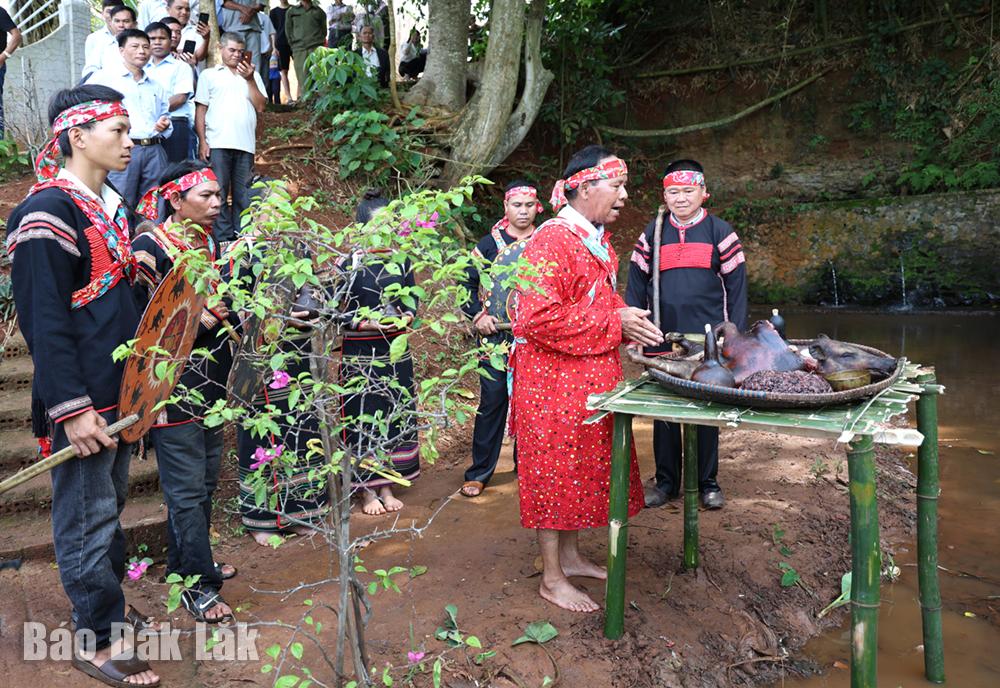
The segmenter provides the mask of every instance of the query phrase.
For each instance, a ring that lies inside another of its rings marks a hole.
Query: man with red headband
[[[117,419],[117,402],[124,362],[114,362],[111,352],[134,336],[140,315],[130,287],[135,268],[122,198],[105,183],[110,170],[124,170],[130,159],[129,118],[120,93],[106,87],[90,85],[56,93],[48,107],[54,136],[36,158],[37,183],[7,221],[7,251],[12,263],[11,277],[18,320],[34,362],[32,416],[36,430],[47,423],[52,429],[52,448],[56,450],[72,445],[79,456],[51,470],[53,542],[62,585],[71,603],[77,642],[72,663],[76,668],[106,683],[108,679],[152,686],[160,682],[147,663],[136,656],[114,625],[143,618],[133,608],[127,615],[121,582],[126,570],[126,540],[118,520],[126,499],[131,447],[108,436],[103,430]],[[61,150],[66,166],[59,168],[55,158]]]
[[[472,465],[465,473],[461,493],[467,497],[476,497],[480,495],[495,471],[506,427],[509,398],[506,369],[497,371],[484,359],[480,375],[480,401],[474,426],[472,449]],[[506,247],[533,235],[536,215],[544,209],[538,200],[536,188],[523,180],[517,180],[506,185],[504,201],[504,217],[494,225],[490,232],[479,241],[473,251],[474,256],[488,264],[496,260]],[[505,344],[509,346],[513,340],[509,332],[502,332],[497,329],[497,319],[487,311],[479,271],[472,267],[468,279],[469,299],[463,307],[475,330],[485,341],[498,345]]]
[[[744,253],[738,236],[728,223],[708,213],[701,205],[708,197],[702,165],[693,160],[677,160],[665,168],[663,197],[669,212],[669,218],[663,222],[659,247],[654,247],[655,220],[649,223],[637,241],[631,259],[625,300],[630,306],[651,309],[653,301],[652,275],[654,250],[659,252],[659,286],[662,332],[702,333],[706,324],[715,325],[727,319],[744,330],[747,316],[747,284]],[[658,421],[654,423],[654,451],[656,474],[645,490],[646,506],[659,507],[679,494],[682,458],[680,426],[676,424]],[[703,506],[709,509],[722,508],[725,499],[718,483],[718,428],[697,426],[699,478],[699,489]],[[646,350],[646,355],[656,355],[663,350]]]
[[[605,227],[617,220],[626,199],[627,168],[624,162],[602,146],[590,146],[573,155],[553,194],[552,205],[559,215],[539,226],[521,257],[538,270],[534,287],[520,290],[513,331],[515,342],[510,364],[513,376],[511,429],[518,445],[521,524],[536,529],[544,567],[539,593],[545,599],[567,610],[590,613],[600,606],[568,579],[577,576],[606,579],[606,570],[581,556],[578,546],[578,530],[608,525],[612,417],[585,426],[584,421],[592,414],[584,408],[589,395],[613,389],[623,378],[618,346],[630,339],[652,347],[664,340],[648,319],[649,311],[626,306],[616,291],[617,259]],[[642,494],[634,451],[632,455],[629,515],[634,516],[642,507]]]
[[[235,568],[215,565],[209,536],[213,496],[218,480],[223,444],[223,426],[208,428],[201,421],[204,410],[225,397],[226,383],[233,357],[230,335],[239,322],[224,303],[203,310],[194,349],[208,349],[211,357],[192,355],[179,379],[178,394],[184,397],[194,390],[202,397],[197,403],[188,399],[164,407],[149,434],[156,453],[161,485],[168,511],[167,572],[200,577],[196,585],[182,594],[181,602],[197,621],[215,623],[232,616],[232,611],[220,595],[223,579],[235,576]],[[165,199],[167,220],[138,235],[133,243],[138,269],[135,290],[137,301],[143,305],[173,266],[176,256],[187,251],[205,251],[211,259],[219,259],[220,252],[211,230],[221,210],[221,190],[215,175],[205,162],[187,160],[171,165],[164,173],[159,186],[149,191],[139,204],[138,213],[155,220],[159,198]],[[224,329],[227,320],[232,329]]]

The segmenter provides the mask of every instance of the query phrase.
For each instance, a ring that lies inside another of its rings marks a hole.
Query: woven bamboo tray
[[[756,408],[816,408],[846,404],[868,399],[892,386],[903,374],[906,362],[905,358],[898,358],[895,370],[886,378],[855,389],[818,394],[799,394],[779,393],[721,387],[692,381],[677,377],[648,365],[644,361],[654,362],[654,358],[636,357],[637,362],[644,364],[649,375],[666,389],[679,395],[699,400]],[[789,340],[789,343],[800,347],[807,347],[816,340]],[[889,355],[877,349],[861,345],[855,345],[871,353],[889,357]],[[670,354],[656,358],[671,358]]]

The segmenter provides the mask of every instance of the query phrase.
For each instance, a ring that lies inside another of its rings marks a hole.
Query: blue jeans
[[[161,487],[168,510],[168,538],[167,571],[185,576],[200,575],[196,588],[219,590],[223,582],[215,567],[209,536],[212,507],[212,497],[218,482],[223,444],[222,427],[209,429],[196,422],[182,424],[151,429],[150,437],[156,453]]]
[[[120,442],[117,449],[104,449],[100,453],[82,458],[75,458],[52,469],[52,506],[53,540],[60,577],[64,590],[72,605],[76,630],[92,630],[96,637],[96,648],[85,643],[80,646],[82,650],[102,649],[111,643],[111,624],[123,622],[125,602],[121,585],[126,565],[126,540],[119,520],[127,495],[131,446]],[[69,445],[61,422],[55,426],[53,450],[57,451]],[[101,414],[109,424],[117,419],[116,412]]]
[[[249,186],[252,172],[253,154],[240,150],[211,148],[209,161],[221,187],[222,207],[213,229],[213,233],[217,241],[230,241],[237,237],[240,229],[240,215],[250,206]]]

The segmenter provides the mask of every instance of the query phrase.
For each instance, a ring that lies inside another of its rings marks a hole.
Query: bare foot
[[[379,487],[379,496],[384,506],[386,511],[391,512],[399,511],[403,508],[404,503],[394,496],[390,487],[388,486]]]
[[[607,580],[607,571],[605,567],[596,564],[580,556],[574,559],[567,560],[567,556],[563,555],[560,560],[563,571],[567,578],[576,576],[593,578],[603,580]]]
[[[587,613],[598,611],[601,607],[585,593],[571,584],[565,577],[548,585],[543,578],[538,591],[542,598],[560,607],[571,611]]]
[[[129,649],[129,646],[122,638],[109,646],[92,654],[79,653],[81,658],[98,668],[99,668],[112,657],[122,653]],[[149,685],[158,683],[160,677],[150,669],[138,673],[129,675],[124,678],[124,682],[133,685]]]
[[[251,531],[251,534],[258,545],[271,547],[270,539],[274,536],[281,536],[275,531]]]
[[[386,508],[373,491],[369,490],[364,490],[362,494],[362,510],[365,515],[381,515],[386,513]]]

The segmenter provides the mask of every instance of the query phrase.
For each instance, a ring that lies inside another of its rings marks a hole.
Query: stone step
[[[30,356],[17,356],[0,360],[0,392],[12,392],[25,389],[30,389],[33,377],[33,364]]]
[[[19,330],[11,335],[8,339],[2,353],[2,358],[7,359],[11,359],[23,356],[29,356],[27,345]]]
[[[33,463],[38,459],[37,447],[37,441],[26,428],[13,430],[0,431],[0,476],[5,477]]]
[[[31,423],[31,389],[23,389],[14,391],[0,392],[0,431],[20,429],[27,429],[30,433]]]
[[[0,562],[16,559],[54,559],[51,518],[49,512],[30,512],[0,516]],[[122,527],[128,541],[128,551],[136,551],[138,544],[147,544],[150,552],[160,552],[166,545],[166,524],[167,511],[158,492],[128,499],[121,517]]]
[[[51,508],[51,475],[46,472],[0,495],[0,517],[22,514],[26,512],[45,512]],[[134,457],[130,464],[129,475],[129,497],[133,498],[149,494],[159,494],[158,472],[156,462],[151,452],[147,461],[141,461]]]

